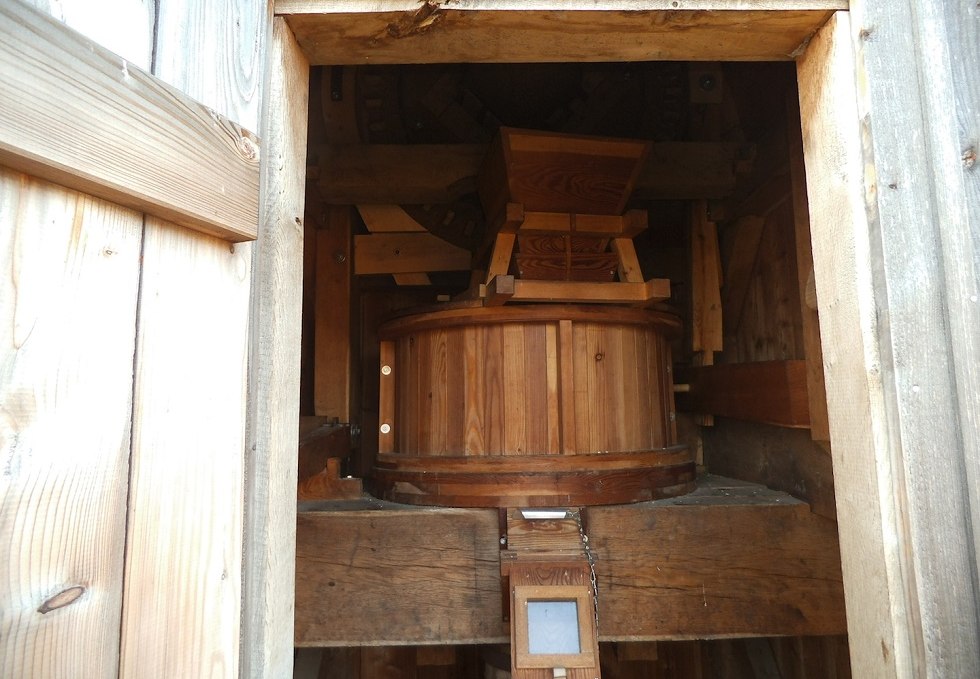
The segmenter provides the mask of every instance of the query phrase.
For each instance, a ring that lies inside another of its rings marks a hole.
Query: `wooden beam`
[[[705,353],[705,364],[713,362],[712,353],[723,350],[723,325],[721,295],[721,267],[716,224],[708,219],[705,201],[699,201],[691,205],[691,248],[692,266],[691,287],[692,309],[692,351]]]
[[[358,275],[408,273],[469,270],[472,256],[470,252],[449,243],[432,234],[427,233],[401,233],[358,235],[354,237],[354,273]]]
[[[480,144],[407,145],[345,144],[324,146],[320,151],[319,188],[325,201],[335,204],[418,204],[448,203],[476,190],[476,178],[488,147]],[[633,197],[645,199],[670,198],[679,199],[723,198],[735,189],[734,167],[740,152],[745,152],[745,145],[726,142],[664,142],[654,144],[634,188]]]
[[[536,2],[533,10],[523,10],[520,3],[495,3],[485,0],[420,5],[402,0],[364,4],[323,0],[279,0],[275,12],[284,15],[313,64],[361,63],[564,62],[683,60],[791,60],[812,33],[824,23],[833,9],[846,9],[847,5],[839,0],[823,0],[770,2],[764,7],[728,0],[685,1],[682,12],[668,0],[607,2],[606,11],[594,10],[594,3]],[[555,20],[555,12],[564,10],[560,21]]]
[[[803,502],[756,485],[709,477],[695,493],[670,500],[588,509],[586,526],[596,558],[599,599],[600,641],[699,638],[785,634],[840,634],[845,626],[839,561],[834,523],[811,513]],[[296,645],[302,647],[364,645],[502,643],[510,637],[501,611],[499,523],[496,511],[430,508],[412,509],[372,502],[379,509],[353,510],[337,505],[314,505],[299,514],[297,531]]]
[[[487,285],[486,296],[489,304],[500,303],[501,290],[504,290],[508,300],[527,302],[579,302],[602,303],[623,303],[647,306],[670,299],[670,282],[666,279],[654,279],[640,283],[623,282],[615,283],[598,283],[574,281],[556,281],[518,280],[511,276],[497,276]]]
[[[807,394],[805,360],[788,360],[712,365],[689,368],[677,377],[679,382],[687,382],[690,386],[689,391],[676,394],[676,407],[681,411],[729,417],[791,427],[806,428],[810,423]]]
[[[980,277],[977,272],[980,205],[976,199],[976,112],[980,106],[980,93],[976,86],[978,26],[973,5],[928,0],[895,4],[874,0],[852,4],[852,13],[839,13],[814,39],[798,65],[815,280],[829,401],[830,427],[854,676],[980,676],[980,584],[976,570],[980,556],[980,400]]]
[[[317,231],[317,240],[314,343],[314,411],[316,415],[338,418],[342,422],[350,422],[351,364],[351,222],[351,207],[329,206],[326,210],[326,224]]]
[[[0,163],[10,167],[226,240],[242,241],[255,239],[258,225],[259,148],[256,136],[233,121],[82,36],[64,24],[19,2],[0,4]]]
[[[293,588],[295,565],[295,499],[298,464],[297,428],[287,425],[299,418],[300,352],[302,325],[305,179],[309,65],[282,19],[274,20],[270,38],[270,75],[261,132],[269,156],[262,166],[262,223],[254,255],[254,282],[251,294],[248,420],[245,453],[245,538],[242,599],[242,675],[253,677],[288,676],[292,665]]]
[[[356,206],[369,232],[374,233],[389,233],[426,232],[425,228],[413,218],[399,205],[383,205],[366,204]],[[431,281],[425,272],[410,272],[408,273],[396,273],[392,276],[398,286],[426,286],[431,285]]]
[[[623,215],[595,215],[557,212],[525,212],[522,221],[517,228],[517,232],[522,235],[540,235],[569,234],[607,238],[633,238],[647,228],[648,223],[646,210],[631,210]]]

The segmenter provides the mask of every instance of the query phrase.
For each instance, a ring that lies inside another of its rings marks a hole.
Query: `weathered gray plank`
[[[254,249],[249,360],[249,416],[246,453],[246,503],[243,590],[242,677],[287,677],[292,675],[293,651],[296,500],[299,399],[303,261],[304,209],[308,83],[309,67],[283,20],[275,19],[271,38],[269,86],[264,101],[262,132],[264,146],[262,222]]]
[[[822,31],[800,63],[801,95],[817,290],[825,361],[854,676],[977,676],[980,672],[980,583],[977,578],[978,521],[978,419],[980,317],[978,313],[978,180],[971,157],[978,135],[978,87],[974,81],[978,32],[975,7],[929,0],[899,3],[872,0],[852,3],[851,27],[843,15]]]

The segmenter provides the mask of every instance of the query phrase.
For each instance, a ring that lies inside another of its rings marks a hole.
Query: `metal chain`
[[[574,515],[583,549],[589,567],[591,584],[593,596],[593,603],[596,641],[598,641],[599,619],[598,590],[597,578],[595,568],[595,559],[589,544],[589,538],[585,533],[581,517],[581,509],[574,511]]]

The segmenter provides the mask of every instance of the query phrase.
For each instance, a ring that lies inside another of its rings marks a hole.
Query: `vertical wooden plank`
[[[0,169],[0,272],[0,400],[5,414],[0,417],[0,651],[0,676],[68,676],[115,677],[118,669],[128,464],[132,407],[132,358],[134,353],[142,222],[139,213]],[[141,0],[94,4],[86,0],[32,0],[32,4],[144,69],[150,66],[154,18],[152,7]]]
[[[346,206],[327,206],[327,224],[317,232],[316,309],[314,339],[314,409],[316,416],[337,417],[341,422],[350,422],[351,316],[350,298],[351,280],[351,208]]]
[[[447,358],[448,332],[445,328],[427,333],[431,339],[430,348],[431,352],[427,362],[422,364],[429,366],[430,372],[427,392],[424,396],[428,399],[430,406],[427,421],[431,423],[430,436],[430,442],[427,450],[430,454],[439,455],[444,455],[448,453],[447,439],[448,391]]]
[[[384,340],[380,344],[379,397],[378,453],[395,453],[396,427],[399,423],[395,420],[395,384],[399,377],[397,371],[399,367],[396,361],[394,340]]]
[[[523,324],[523,330],[525,349],[524,382],[525,400],[524,417],[526,436],[526,453],[538,455],[547,453],[548,423],[547,418],[542,418],[539,407],[532,407],[532,404],[548,403],[547,345],[546,341],[547,337],[545,324],[529,323]]]
[[[632,432],[637,423],[636,418],[647,415],[636,410],[636,403],[627,398],[628,386],[624,368],[624,348],[623,327],[610,325],[602,328],[603,343],[601,360],[597,360],[597,367],[603,372],[606,386],[605,401],[607,429],[605,451],[624,451],[633,447],[627,435],[627,431]]]
[[[788,112],[790,135],[789,143],[793,217],[795,228],[796,259],[802,327],[802,340],[807,369],[807,384],[811,438],[816,441],[829,442],[830,437],[819,323],[815,294],[811,297],[809,293],[813,284],[813,265],[806,185],[806,177],[802,142],[796,122],[799,116],[798,101],[794,98],[789,106]]]
[[[142,217],[137,213],[0,168],[0,429],[0,677],[53,676],[115,677],[118,665],[125,522],[137,298]]]
[[[693,351],[698,352],[715,352],[723,349],[720,265],[720,258],[716,225],[708,220],[706,202],[698,201],[692,204],[691,213],[692,280],[691,284],[693,305],[692,318],[692,329]],[[704,364],[711,364],[710,360]]]
[[[503,434],[504,450],[511,454],[526,454],[528,443],[525,414],[527,410],[527,384],[525,378],[525,356],[524,331],[520,324],[504,324],[502,328],[503,342],[503,389],[504,403],[503,416],[504,430]]]
[[[146,219],[138,321],[133,439],[120,670],[120,676],[237,676],[239,672],[244,496],[247,373],[252,245],[236,245],[196,234],[162,221]],[[268,4],[236,0],[233,6],[220,6],[200,0],[169,0],[159,3],[153,73],[248,129],[258,130],[259,103],[265,60],[265,38],[270,17]]]
[[[447,329],[447,344],[446,353],[447,369],[446,380],[447,400],[446,425],[447,430],[446,437],[447,455],[462,455],[464,450],[466,435],[466,380],[464,358],[464,335],[467,329],[461,328]]]
[[[495,324],[486,327],[485,397],[486,451],[486,455],[500,455],[504,449],[504,433],[505,421],[504,412],[507,395],[505,388],[503,348],[503,329],[501,325]]]
[[[417,375],[416,382],[417,392],[415,398],[417,417],[417,450],[427,455],[433,452],[432,442],[434,437],[433,406],[433,397],[435,370],[432,358],[436,341],[435,333],[430,330],[424,330],[414,336],[413,346],[417,368]]]
[[[561,417],[561,453],[567,455],[577,452],[576,404],[573,333],[572,321],[568,320],[560,320],[558,331],[558,341],[560,388],[559,396]]]
[[[546,454],[561,454],[561,427],[559,377],[560,365],[558,339],[558,324],[551,322],[546,325],[546,357],[547,411],[548,412]]]
[[[463,450],[466,455],[482,455],[486,453],[487,447],[484,437],[485,400],[486,396],[484,381],[486,346],[486,328],[477,326],[464,328],[464,363],[469,369],[464,376],[465,424],[464,446]]]
[[[295,562],[295,502],[298,438],[296,423],[299,414],[302,313],[306,139],[309,66],[283,19],[275,19],[271,38],[269,83],[264,104],[261,136],[263,143],[261,222],[254,251],[249,360],[249,392],[246,449],[246,488],[241,673],[245,677],[287,677],[292,670]]]
[[[890,491],[900,504],[897,521],[885,521],[885,536],[898,531],[908,588],[903,593],[908,602],[912,671],[923,676],[980,676],[980,429],[980,186],[976,163],[980,124],[980,90],[977,83],[980,35],[976,3],[933,0],[899,3],[865,0],[853,6],[851,37],[856,49],[859,74],[858,107],[866,172],[864,197],[869,230],[875,341],[880,352],[880,377],[887,437],[876,451],[899,472]]]

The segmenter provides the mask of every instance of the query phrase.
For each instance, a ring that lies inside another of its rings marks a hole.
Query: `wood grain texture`
[[[254,240],[257,228],[259,151],[256,137],[241,126],[89,40],[55,20],[18,3],[7,3],[0,10],[3,16],[0,63],[0,159],[6,165],[232,241]]]
[[[557,2],[536,3],[532,10],[520,5],[474,4],[432,5],[373,3],[367,7],[323,2],[277,2],[277,12],[284,15],[309,58],[315,64],[400,63],[622,61],[677,60],[791,60],[804,41],[827,20],[831,9],[844,9],[839,2],[758,7],[755,3],[714,3],[713,11],[700,11],[704,3],[684,2],[684,8],[659,4],[623,3],[629,11],[597,11],[594,4],[572,6]]]
[[[777,634],[841,634],[845,627],[842,585],[834,523],[809,512],[806,505],[760,487],[713,477],[715,488],[700,488],[692,494],[650,504],[588,509],[586,518],[598,574],[600,639],[635,640],[654,638],[707,638],[719,633],[732,637]]]
[[[148,218],[145,228],[137,349],[134,428],[120,676],[238,676],[239,670],[248,336],[252,247],[227,243]],[[258,129],[259,94],[268,18],[266,5],[240,2],[233,8],[188,0],[160,4],[154,73],[214,110],[253,129]]]
[[[264,143],[262,221],[254,253],[250,330],[248,415],[245,468],[245,534],[243,577],[241,676],[257,678],[287,676],[292,673],[293,643],[295,548],[295,505],[297,474],[297,428],[292,426],[299,414],[300,353],[301,333],[307,102],[309,67],[283,20],[274,20],[269,49],[270,76],[262,116],[262,136]]]
[[[589,510],[588,531],[597,557],[600,609],[600,640],[642,640],[784,634],[840,634],[844,628],[842,593],[834,523],[810,513],[805,504],[760,486],[717,479],[687,498]],[[498,516],[491,510],[382,508],[368,511],[311,505],[299,514],[297,553],[297,645],[305,647],[429,643],[505,643],[509,633],[501,618]]]
[[[832,334],[821,331],[825,347],[847,333],[849,357],[836,356],[832,380],[825,355],[830,403],[835,466],[850,467],[876,485],[869,493],[863,478],[837,486],[849,607],[860,607],[851,619],[856,676],[923,675],[971,676],[980,673],[980,585],[976,569],[980,554],[980,435],[977,427],[980,341],[977,224],[979,187],[975,164],[980,96],[976,81],[978,27],[975,5],[935,2],[888,4],[873,1],[854,3],[849,30],[842,20],[823,51],[849,72],[857,67],[856,108],[834,107],[815,91],[801,97],[805,131],[809,199],[829,188],[810,178],[810,149],[822,154],[814,167],[827,178],[841,178],[818,163],[846,158],[849,183],[834,187],[836,199],[853,210],[838,228],[829,223],[840,211],[822,201],[810,212],[817,266],[817,217],[841,254],[832,254],[826,241],[815,278],[822,325],[828,314],[837,314]],[[815,58],[806,74],[829,88],[837,86]],[[837,457],[838,430],[847,450]],[[858,151],[852,155],[840,151],[845,142]],[[819,139],[834,124],[843,130]],[[872,572],[885,582],[867,582]],[[849,38],[855,52],[844,53]]]
[[[841,547],[853,672],[855,676],[894,677],[913,675],[914,622],[906,592],[911,591],[907,534],[895,524],[902,515],[900,469],[890,454],[880,375],[882,359],[875,322],[874,288],[871,277],[871,237],[865,203],[863,143],[857,103],[858,91],[851,75],[857,67],[851,40],[850,16],[840,12],[817,36],[798,65],[814,264],[821,324]]]
[[[138,213],[0,168],[0,360],[0,640],[0,675],[12,677],[49,676],[116,677],[118,666],[127,483],[132,403],[132,358],[134,353],[142,218]]]

